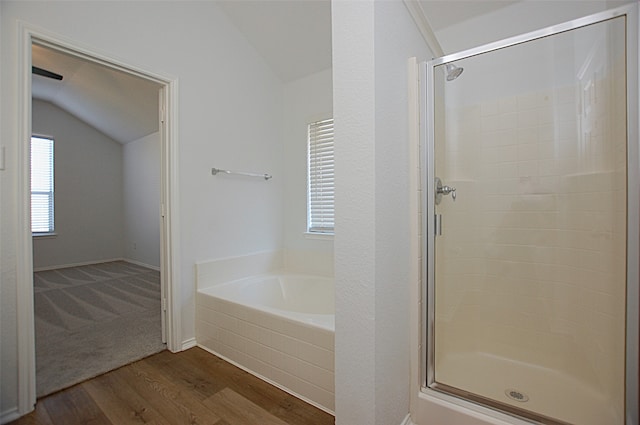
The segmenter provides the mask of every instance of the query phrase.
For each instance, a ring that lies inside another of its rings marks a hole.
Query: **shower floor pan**
[[[624,424],[621,413],[617,413],[610,397],[585,383],[569,375],[551,369],[516,361],[486,353],[460,353],[449,355],[443,360],[438,362],[436,369],[436,382],[487,398],[565,423],[580,425]],[[624,411],[621,405],[619,411]]]

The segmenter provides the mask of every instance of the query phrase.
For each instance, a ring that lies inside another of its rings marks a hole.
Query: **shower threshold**
[[[555,425],[567,425],[571,424],[594,425],[623,423],[610,404],[610,398],[587,383],[563,372],[482,352],[469,352],[449,355],[438,363],[436,370],[436,381],[429,388],[453,395],[503,412],[514,416],[537,421],[542,424]]]

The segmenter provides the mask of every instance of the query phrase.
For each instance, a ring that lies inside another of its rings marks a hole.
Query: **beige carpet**
[[[165,346],[161,341],[160,272],[122,261],[39,272],[34,273],[35,328],[36,334],[36,391],[38,398],[163,350]]]

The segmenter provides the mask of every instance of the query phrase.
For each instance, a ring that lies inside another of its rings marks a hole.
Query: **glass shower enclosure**
[[[425,248],[425,302],[424,387],[511,415],[544,424],[617,425],[638,423],[638,164],[637,5],[602,13],[435,60],[426,63],[426,141],[423,170]]]

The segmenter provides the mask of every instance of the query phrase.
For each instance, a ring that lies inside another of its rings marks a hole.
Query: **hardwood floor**
[[[325,425],[334,424],[334,417],[288,394],[199,348],[193,348],[186,351],[174,354],[165,351],[38,400],[35,411],[11,423],[11,425],[42,425],[107,424],[120,425],[145,423],[167,425]]]

